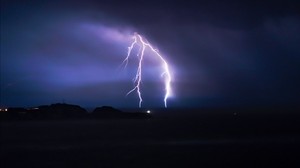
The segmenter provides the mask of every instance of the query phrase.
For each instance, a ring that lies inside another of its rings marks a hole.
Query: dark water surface
[[[185,111],[172,113],[169,111],[163,114],[159,112],[154,113],[154,117],[150,119],[127,119],[93,120],[89,119],[81,120],[37,121],[1,121],[1,139],[0,164],[1,168],[12,167],[88,167],[154,167],[231,167],[299,167],[300,157],[300,115],[295,112],[259,112],[227,111],[208,111],[192,113]]]

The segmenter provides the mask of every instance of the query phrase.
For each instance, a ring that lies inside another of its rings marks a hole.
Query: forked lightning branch
[[[134,33],[133,37],[133,41],[129,47],[128,48],[128,52],[126,57],[123,62],[124,64],[125,62],[125,67],[127,66],[132,49],[137,46],[139,49],[137,55],[138,61],[138,65],[136,74],[134,78],[134,85],[133,89],[128,92],[127,95],[135,91],[136,91],[139,99],[139,107],[143,106],[142,105],[143,100],[142,96],[141,87],[142,78],[143,64],[145,54],[144,54],[146,49],[150,49],[154,54],[160,61],[162,65],[163,69],[163,71],[161,75],[164,79],[165,90],[164,99],[164,106],[167,107],[167,100],[169,97],[171,93],[171,76],[168,63],[166,61],[160,53],[138,33]]]

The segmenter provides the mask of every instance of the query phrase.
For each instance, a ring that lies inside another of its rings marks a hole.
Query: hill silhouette
[[[7,111],[0,112],[0,119],[3,120],[50,120],[73,119],[100,119],[129,118],[150,118],[151,116],[150,114],[139,112],[124,112],[118,109],[114,108],[110,106],[104,106],[95,108],[92,113],[88,113],[87,110],[78,105],[69,104],[63,103],[57,103],[49,105],[41,105],[36,107],[30,108],[24,108],[20,107],[14,108],[8,108]]]
[[[110,106],[101,106],[103,107],[99,107],[95,108],[91,114],[92,118],[150,118],[151,116],[151,115],[147,113],[137,112],[124,112],[118,109],[116,109]]]

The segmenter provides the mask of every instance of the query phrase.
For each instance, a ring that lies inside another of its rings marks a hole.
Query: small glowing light
[[[8,109],[4,109],[4,111],[8,111]]]
[[[149,114],[152,112],[149,110],[147,110],[146,113]]]

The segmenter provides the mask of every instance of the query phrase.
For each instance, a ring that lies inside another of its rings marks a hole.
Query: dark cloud
[[[161,52],[170,63],[174,78],[173,83],[174,96],[169,103],[174,107],[188,106],[247,105],[272,105],[276,104],[289,105],[299,104],[300,86],[299,74],[300,52],[298,45],[300,41],[300,23],[299,4],[295,1],[220,1],[215,0],[207,1],[143,1],[139,0],[121,1],[114,0],[94,1],[1,1],[1,105],[22,105],[29,106],[41,103],[50,103],[64,99],[80,104],[91,106],[102,104],[110,104],[127,107],[137,105],[137,99],[135,93],[124,99],[124,95],[132,88],[131,80],[134,76],[136,60],[131,59],[128,67],[124,72],[120,66],[126,55],[131,33],[138,31]],[[157,68],[155,61],[150,59],[146,66],[144,82],[145,106],[162,106],[161,80],[156,78]]]

